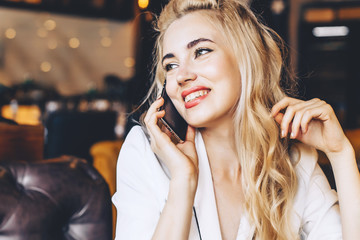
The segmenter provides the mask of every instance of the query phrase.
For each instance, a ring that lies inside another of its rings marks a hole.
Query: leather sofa
[[[10,162],[0,161],[0,240],[107,240],[112,238],[112,224],[111,201],[108,186],[100,174],[85,160],[69,156],[55,159],[32,162]]]

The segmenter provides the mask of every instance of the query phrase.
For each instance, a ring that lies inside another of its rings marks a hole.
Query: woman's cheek
[[[167,80],[166,85],[166,91],[168,95],[171,98],[169,99],[175,100],[177,96],[177,84],[175,80],[174,81],[170,80]],[[175,81],[175,85],[174,83]]]

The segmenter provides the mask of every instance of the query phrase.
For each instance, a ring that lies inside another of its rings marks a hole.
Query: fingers
[[[271,114],[280,125],[281,131],[281,136],[282,138],[287,136],[289,132],[290,127],[292,127],[291,125],[296,113],[302,106],[304,102],[300,100],[292,98],[286,97],[273,106],[271,113]],[[283,114],[281,111],[286,109],[286,110]]]
[[[188,126],[188,127],[186,135],[186,140],[184,141],[189,141],[194,143],[195,141],[195,132],[196,134],[195,128],[189,125]]]
[[[145,124],[149,132],[150,136],[154,136],[159,134],[161,132],[157,124],[159,119],[163,117],[165,115],[165,111],[163,110],[161,111],[157,111],[152,113],[148,112],[149,116],[145,121]]]
[[[303,134],[307,133],[308,125],[312,119],[317,119],[318,117],[317,113],[321,113],[322,109],[321,110],[321,105],[323,105],[323,101],[321,101],[317,99],[313,99],[309,101],[304,101],[295,105],[294,110],[295,111],[294,116],[291,122],[291,128],[289,128],[290,136],[290,138],[296,139],[299,135],[299,134]]]
[[[274,118],[276,122],[280,125],[281,131],[281,138],[286,137],[290,132],[290,138],[298,138],[301,134],[305,134],[308,130],[309,123],[314,119],[326,121],[329,115],[329,110],[333,109],[325,102],[318,99],[313,99],[308,101],[304,101],[297,99],[286,97],[273,106],[271,114]],[[285,109],[284,113],[280,112]]]
[[[152,118],[153,118],[155,113],[157,113],[159,108],[164,104],[164,99],[162,98],[157,99],[154,103],[152,103],[148,110],[144,119],[145,124],[151,123],[150,122]]]
[[[175,145],[171,143],[173,139],[173,135],[168,129],[159,119],[165,116],[165,110],[157,111],[164,103],[164,98],[160,98],[151,105],[146,114],[144,121],[149,133],[152,150],[156,153],[159,153],[159,151],[164,150],[165,147],[169,147],[172,152],[175,148]],[[195,129],[191,127],[187,131],[186,138],[186,142],[188,140],[194,143],[195,133]],[[173,141],[174,144],[177,141]]]
[[[272,116],[276,116],[281,110],[285,109],[290,105],[296,103],[298,101],[302,101],[300,100],[288,97],[285,97],[273,106],[271,113]]]
[[[159,98],[152,104],[148,110],[144,119],[145,124],[149,134],[151,141],[152,147],[156,147],[154,145],[161,137],[160,135],[164,134],[160,129],[158,125],[157,124],[159,119],[163,117],[165,115],[165,111],[164,110],[158,111],[158,109],[162,106],[164,102],[164,98]],[[157,139],[157,141],[154,140]]]
[[[306,108],[299,110],[299,111],[296,115],[293,121],[292,132],[293,136],[290,137],[295,138],[296,138],[300,132],[300,129],[302,134],[305,134],[308,130],[310,122],[314,119],[316,119],[320,120],[322,115],[324,111],[323,107],[326,103],[322,101],[314,100],[316,101],[310,102],[310,103]],[[321,119],[324,120],[326,119]]]
[[[165,163],[169,170],[172,177],[173,178],[181,176],[190,176],[190,174],[196,173],[198,164],[197,155],[194,142],[195,136],[195,129],[189,126],[187,130],[186,140],[182,143],[174,144],[171,139],[171,134],[169,130],[163,125],[159,119],[165,115],[165,110],[159,111],[158,110],[164,103],[164,99],[160,98],[153,103],[148,110],[144,119],[144,121],[150,137],[150,143],[152,151]]]

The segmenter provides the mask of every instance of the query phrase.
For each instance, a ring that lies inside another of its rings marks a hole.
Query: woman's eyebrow
[[[189,49],[197,45],[198,43],[203,42],[212,42],[213,44],[213,41],[209,39],[203,38],[198,38],[200,39],[196,39],[192,41],[187,44],[187,48]]]
[[[176,56],[173,55],[175,54],[169,53],[167,54],[163,57],[161,62],[162,62],[163,65],[164,60],[168,58],[172,58]]]
[[[211,40],[206,38],[199,38],[197,39],[196,39],[192,41],[187,44],[187,49],[191,49],[192,48],[201,42],[210,42],[214,43],[215,42]],[[163,57],[161,62],[163,63],[165,59],[172,58],[176,56],[172,53],[169,53],[167,54]]]

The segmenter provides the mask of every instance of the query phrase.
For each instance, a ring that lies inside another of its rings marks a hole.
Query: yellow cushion
[[[107,183],[108,183],[111,195],[115,194],[116,186],[116,167],[118,155],[121,147],[123,143],[123,140],[118,140],[116,141],[102,141],[94,144],[90,149],[90,153],[93,159],[93,164],[94,166],[104,178]],[[115,229],[116,223],[116,208],[112,205],[113,215],[113,229]]]

